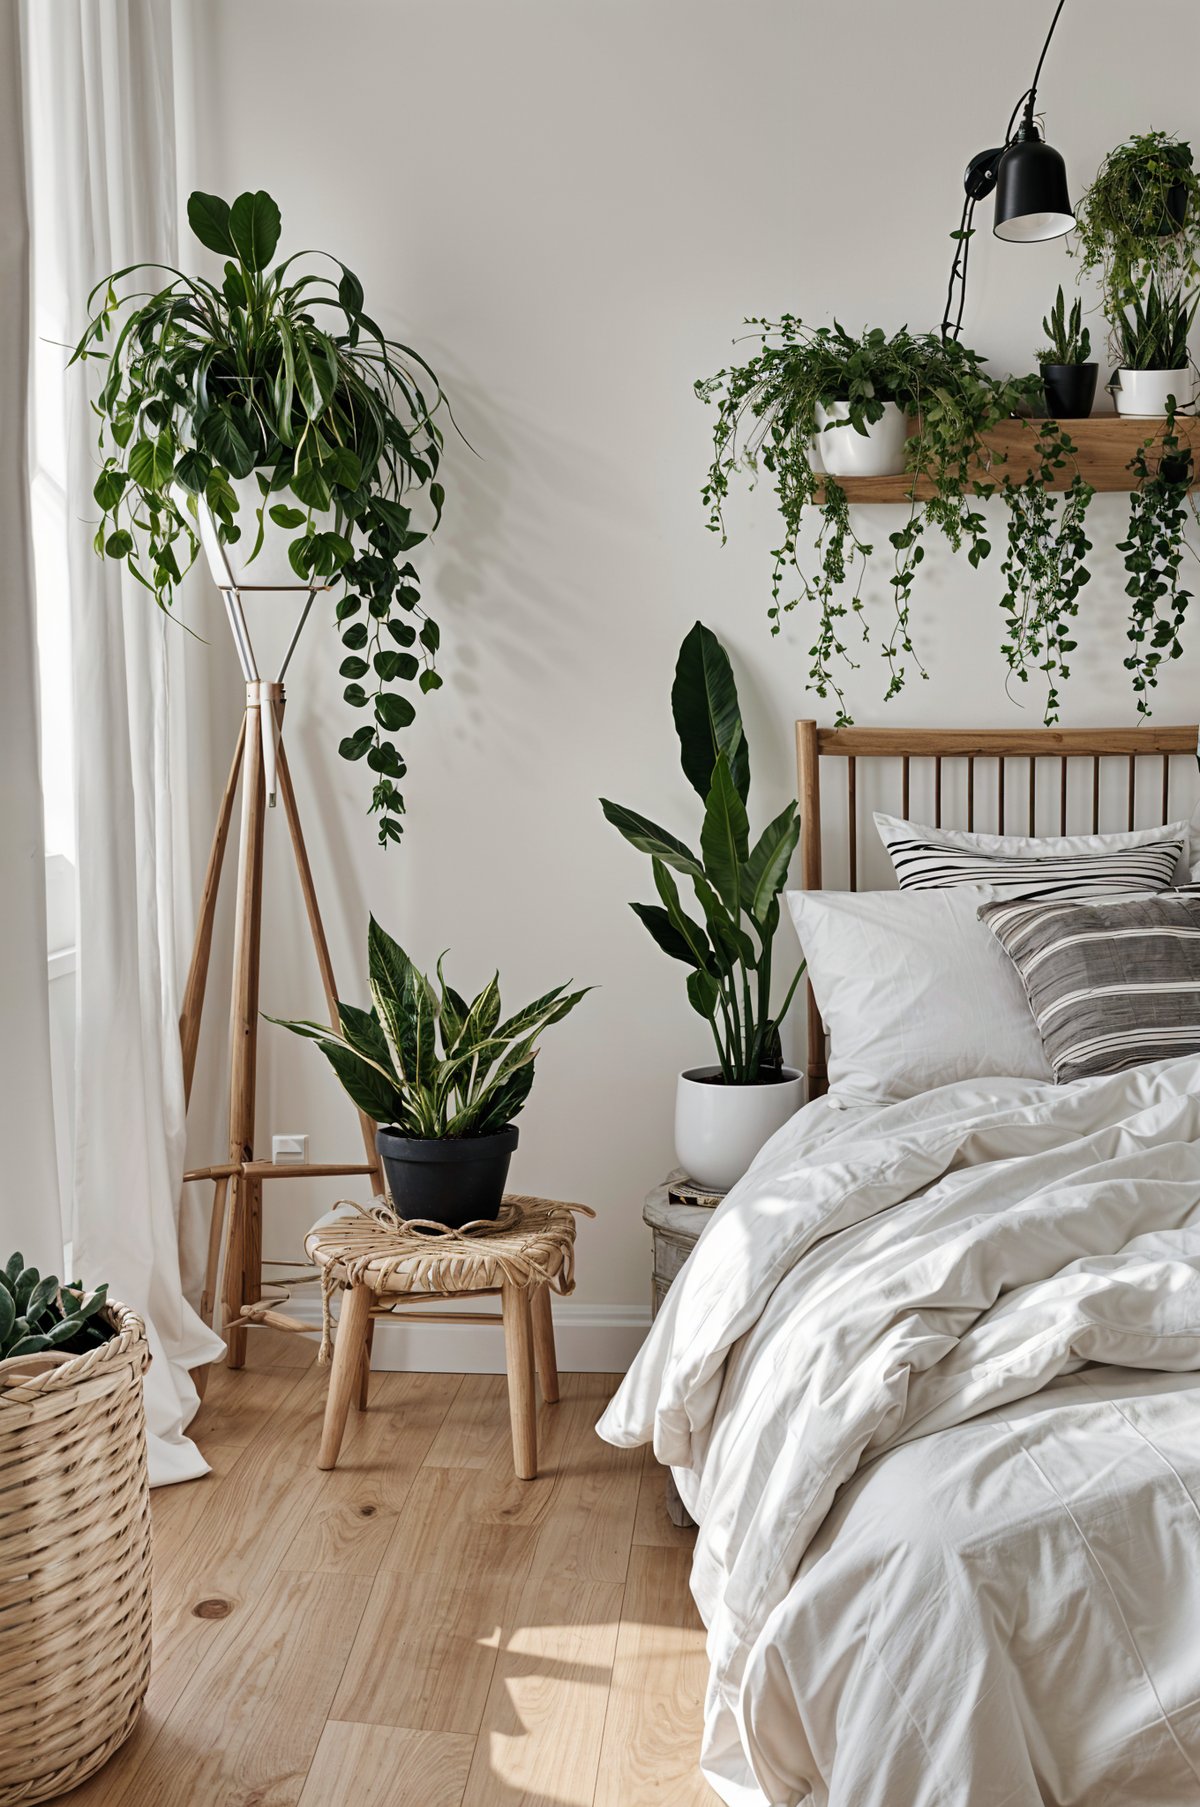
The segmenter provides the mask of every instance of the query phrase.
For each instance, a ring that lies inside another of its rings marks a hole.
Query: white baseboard
[[[392,1322],[376,1321],[371,1367],[380,1371],[502,1374],[505,1370],[503,1336],[499,1326],[443,1323]],[[593,1305],[556,1297],[552,1304],[558,1365],[563,1372],[625,1372],[645,1337],[650,1323],[649,1309],[624,1305]],[[289,1315],[319,1327],[320,1303],[314,1289],[306,1289],[280,1308]],[[499,1308],[497,1300],[446,1301],[445,1311]]]

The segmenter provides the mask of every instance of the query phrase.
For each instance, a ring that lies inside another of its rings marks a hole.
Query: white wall
[[[430,356],[480,457],[451,446],[445,528],[424,569],[443,631],[445,684],[409,735],[408,832],[403,850],[380,853],[363,812],[364,773],[333,756],[345,723],[332,627],[317,622],[293,667],[288,738],[344,994],[362,996],[365,914],[372,909],[423,962],[448,947],[459,987],[478,987],[496,964],[514,1004],[567,976],[600,988],[546,1043],[513,1174],[520,1188],[589,1201],[601,1216],[582,1233],[578,1299],[594,1308],[643,1305],[649,1286],[641,1197],[670,1164],[674,1073],[706,1055],[705,1029],[625,903],[649,892],[647,868],[600,818],[601,792],[692,833],[696,802],[679,774],[668,695],[678,641],[699,615],[732,650],[750,728],[759,822],[792,792],[791,721],[817,709],[803,691],[811,623],[794,618],[776,641],[764,621],[774,518],[767,494],[735,503],[727,549],[705,531],[698,497],[711,425],[691,386],[725,362],[742,316],[793,310],[808,319],[933,328],[940,318],[963,163],[998,136],[1033,67],[1049,0],[1009,0],[1002,14],[952,0],[846,1],[608,0],[193,0],[197,56],[196,184],[224,194],[265,185],[282,203],[285,247],[329,246],[359,271],[377,317]],[[1154,0],[1154,33],[1139,44],[1127,3],[1093,0],[1067,10],[1042,83],[1049,138],[1065,153],[1076,193],[1112,143],[1149,126],[1200,136],[1193,71],[1200,28],[1191,0]],[[1003,692],[998,556],[978,572],[938,552],[924,566],[915,625],[930,676],[884,710],[882,666],[869,657],[849,689],[860,722],[1002,725],[1021,720]],[[1029,367],[1056,284],[1075,276],[1062,243],[1020,248],[991,240],[988,203],[973,256],[965,335],[1001,369]],[[1110,548],[1124,527],[1124,499],[1105,496],[1093,506],[1096,578],[1084,597],[1085,641],[1066,693],[1066,723],[1133,722],[1122,658],[1123,572]],[[314,1157],[356,1156],[355,1126],[315,1053],[271,1030],[259,1131],[308,1130]],[[278,824],[273,824],[264,1008],[314,1014],[321,1000]],[[267,1252],[284,1256],[330,1194],[313,1182],[269,1193]],[[1195,650],[1161,685],[1159,719],[1194,718]],[[196,602],[214,643],[195,654],[237,684],[212,596]],[[882,508],[867,515],[880,538],[895,519]]]

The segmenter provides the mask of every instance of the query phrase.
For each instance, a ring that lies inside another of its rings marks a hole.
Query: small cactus
[[[106,1284],[87,1293],[79,1282],[64,1287],[54,1275],[41,1275],[35,1266],[26,1266],[22,1254],[14,1253],[5,1266],[0,1266],[0,1361],[53,1349],[77,1355],[107,1340],[113,1334],[110,1325],[99,1315],[108,1295]]]

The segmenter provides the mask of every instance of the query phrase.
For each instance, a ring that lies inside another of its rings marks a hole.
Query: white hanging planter
[[[296,589],[307,587],[288,561],[288,548],[304,529],[279,527],[270,517],[270,506],[301,507],[289,492],[275,492],[268,498],[263,523],[263,543],[256,557],[251,559],[258,533],[257,511],[264,500],[255,474],[247,478],[230,480],[239,503],[236,521],[242,533],[237,542],[222,544],[216,520],[203,497],[191,497],[177,485],[175,495],[178,505],[186,510],[188,501],[195,501],[197,530],[214,583],[223,590],[231,587]],[[312,513],[313,528],[317,532],[334,530],[336,525],[333,509]]]
[[[1187,367],[1175,370],[1119,369],[1113,391],[1118,416],[1138,418],[1159,418],[1166,415],[1169,396],[1174,396],[1177,411],[1189,409],[1194,405],[1196,394],[1194,371]]]
[[[840,401],[827,409],[818,403],[816,411],[819,430],[815,441],[825,472],[837,476],[879,476],[900,474],[904,471],[907,434],[907,415],[896,402],[885,402],[880,420],[867,424],[865,436],[850,426],[826,426],[832,422],[849,420],[849,404]]]
[[[691,1180],[715,1191],[727,1191],[742,1177],[763,1145],[803,1104],[804,1078],[793,1069],[783,1068],[784,1078],[772,1083],[737,1085],[723,1083],[719,1066],[685,1069],[678,1081],[675,1120],[675,1145],[677,1161]]]

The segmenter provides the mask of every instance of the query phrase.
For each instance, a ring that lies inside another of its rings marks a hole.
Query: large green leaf
[[[233,203],[228,215],[228,229],[233,248],[248,269],[257,273],[267,267],[278,243],[281,227],[280,210],[271,196],[264,191],[242,193]]]
[[[602,798],[600,804],[606,819],[637,849],[688,875],[702,873],[703,869],[700,860],[678,839],[636,812]]]
[[[727,908],[736,916],[740,906],[740,870],[748,857],[748,820],[745,805],[735,785],[727,758],[722,752],[714,763],[712,784],[707,799],[701,834],[701,847],[705,873]]]
[[[703,800],[708,797],[717,756],[725,753],[736,789],[744,803],[748,795],[750,780],[749,759],[734,677],[728,656],[717,637],[699,621],[682,641],[672,689],[672,708],[681,751],[681,763],[688,780]]]
[[[684,911],[676,885],[665,865],[657,859],[651,862],[655,885],[673,930],[690,949],[694,965],[708,969],[713,959],[712,949],[704,933]]]
[[[734,916],[707,880],[697,878],[693,883],[697,899],[704,913],[706,926],[713,945],[715,970],[725,973],[740,962],[750,968],[756,964],[753,944],[749,936],[739,925]]]
[[[761,929],[766,922],[771,906],[785,882],[789,865],[798,842],[800,825],[796,805],[790,802],[765,829],[750,854],[742,873],[742,903],[746,912]]]
[[[230,228],[230,207],[222,198],[196,190],[189,197],[187,211],[189,224],[194,234],[205,247],[222,255],[234,253],[236,248]]]
[[[140,438],[131,447],[128,454],[128,469],[131,479],[144,490],[159,491],[172,480],[174,473],[174,447],[170,433],[164,433],[154,439]]]
[[[233,476],[239,478],[249,476],[256,466],[257,450],[248,442],[227,404],[213,407],[200,425],[198,436],[203,449]]]
[[[386,1036],[375,1012],[339,1002],[338,1011],[343,1035],[353,1048],[374,1061],[383,1071],[391,1068],[391,1058]]]
[[[389,1074],[381,1070],[380,1066],[328,1026],[304,1021],[267,1018],[273,1022],[317,1043],[355,1104],[376,1122],[387,1123],[395,1121],[404,1108],[403,1093]]]
[[[634,902],[629,906],[646,927],[661,950],[670,957],[696,969],[700,964],[698,958],[685,938],[674,926],[667,911],[660,906]]]
[[[694,1010],[705,1019],[711,1022],[716,1015],[720,994],[719,987],[712,975],[703,970],[698,970],[689,975],[687,982],[687,991],[689,1000]]]

